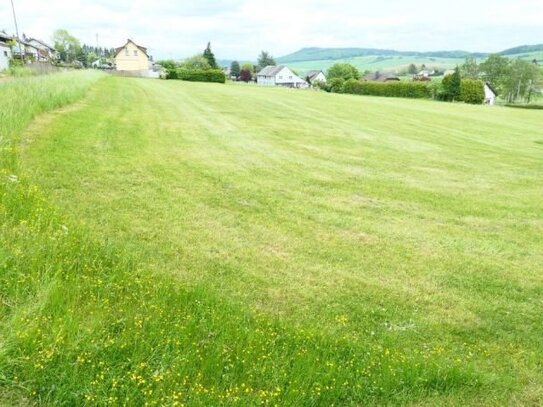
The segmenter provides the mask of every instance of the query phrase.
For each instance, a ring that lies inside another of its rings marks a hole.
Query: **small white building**
[[[293,72],[288,67],[280,65],[281,66],[267,66],[257,73],[257,84],[264,86],[279,86],[295,88],[308,88],[308,83]]]
[[[0,42],[0,71],[2,71],[8,68],[9,68],[9,63],[12,57],[11,50],[10,46],[4,42]]]
[[[487,105],[494,105],[497,97],[497,94],[490,84],[489,82],[485,82],[484,85],[485,98],[485,102],[483,102]]]
[[[309,84],[313,85],[317,83],[318,82],[326,83],[327,79],[326,76],[322,70],[314,70],[307,72],[306,77],[309,82]]]

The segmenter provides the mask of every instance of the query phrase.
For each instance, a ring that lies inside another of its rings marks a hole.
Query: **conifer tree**
[[[213,69],[217,69],[218,67],[217,63],[216,62],[215,57],[212,51],[211,50],[211,46],[209,41],[205,50],[204,49],[203,57],[208,61],[211,68]]]

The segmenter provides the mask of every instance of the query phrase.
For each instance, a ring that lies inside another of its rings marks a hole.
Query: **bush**
[[[322,81],[317,81],[313,83],[314,88],[315,88],[326,91],[326,92],[330,92],[330,88],[328,84],[326,82]]]
[[[337,78],[333,78],[328,81],[328,86],[329,92],[336,93],[341,93],[343,92],[343,88],[345,81],[343,78],[339,78],[335,77]]]
[[[175,71],[176,75],[176,79],[188,81],[199,82],[203,82],[226,83],[226,75],[222,70],[218,69],[194,69],[180,68]]]
[[[484,86],[482,80],[467,79],[463,79],[461,82],[460,94],[458,100],[466,103],[473,104],[483,104],[485,97]]]
[[[343,84],[342,93],[361,95],[363,94],[363,85],[359,80],[353,79],[349,79]]]

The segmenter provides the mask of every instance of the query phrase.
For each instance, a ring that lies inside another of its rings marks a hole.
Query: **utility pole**
[[[15,9],[13,0],[11,0],[11,2],[13,17],[16,31],[16,35],[19,48],[19,53],[22,60],[23,64],[25,64],[25,57],[21,47],[21,40],[19,36],[19,33],[17,21]]]

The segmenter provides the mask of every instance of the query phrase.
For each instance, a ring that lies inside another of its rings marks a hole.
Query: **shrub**
[[[483,82],[481,80],[467,79],[463,79],[461,82],[461,86],[460,90],[459,101],[471,104],[482,104],[485,99],[485,95]]]
[[[355,79],[349,79],[343,84],[342,93],[353,94],[359,95],[363,94],[363,85],[359,80]]]
[[[343,86],[345,82],[344,78],[340,78],[336,77],[337,78],[333,78],[328,81],[328,87],[330,92],[335,93],[342,93],[343,91]]]
[[[176,79],[188,81],[199,82],[203,82],[226,83],[226,75],[222,70],[218,69],[194,69],[180,68],[176,70]]]
[[[329,84],[323,81],[317,81],[313,83],[313,85],[314,87],[327,92],[330,92],[330,88]]]

